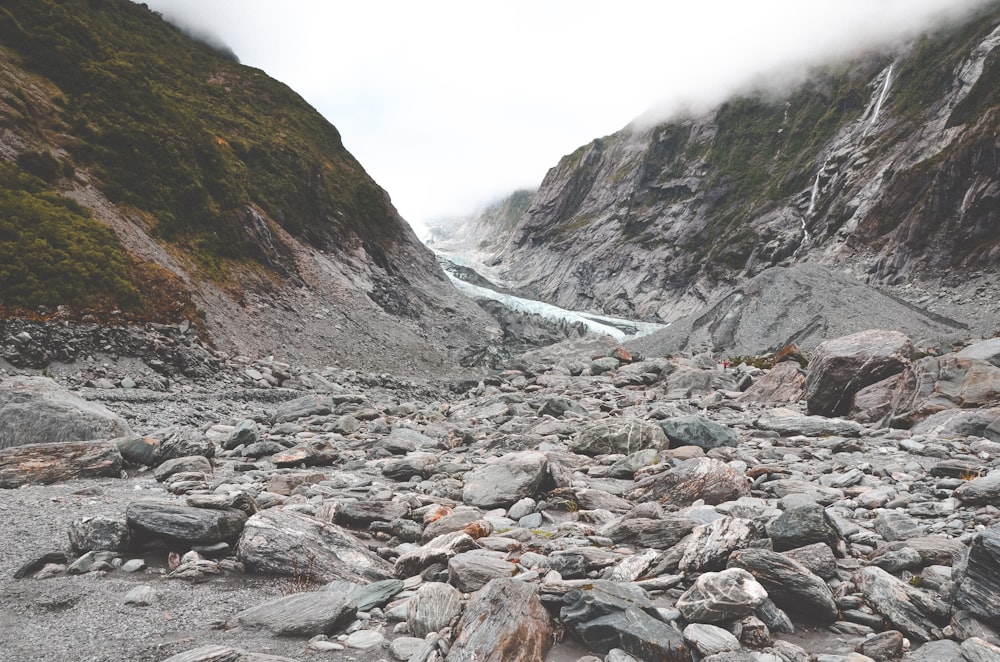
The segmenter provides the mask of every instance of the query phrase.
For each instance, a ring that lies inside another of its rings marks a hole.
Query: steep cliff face
[[[39,306],[121,310],[141,319],[171,322],[190,317],[221,346],[235,351],[300,354],[367,367],[386,366],[400,357],[415,365],[439,365],[447,354],[499,328],[456,291],[392,205],[389,198],[344,147],[336,129],[290,89],[260,71],[240,65],[232,55],[194,41],[144,7],[125,0],[14,0],[0,7],[0,208],[0,305],[34,311]]]
[[[852,268],[873,284],[891,285],[915,277],[935,277],[952,270],[992,269],[1000,263],[1000,47],[1000,4],[994,3],[962,25],[950,25],[891,52],[868,54],[854,61],[816,71],[807,82],[787,93],[759,92],[734,98],[702,116],[681,118],[654,126],[632,126],[582,147],[551,169],[526,211],[496,257],[514,287],[564,307],[670,321],[698,309],[720,288],[735,285],[775,265],[813,261]]]

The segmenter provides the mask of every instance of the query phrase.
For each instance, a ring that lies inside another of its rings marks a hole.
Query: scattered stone
[[[428,582],[421,585],[414,596],[408,602],[406,619],[410,632],[416,637],[423,638],[432,632],[436,632],[448,626],[462,613],[462,603],[460,591],[449,584],[437,582]]]
[[[351,622],[357,610],[349,596],[340,593],[324,591],[294,593],[239,612],[229,620],[229,627],[260,628],[268,631],[276,636],[309,637],[319,634],[331,635],[338,632]]]
[[[482,508],[507,507],[522,498],[535,496],[547,474],[547,458],[542,452],[526,451],[507,454],[465,474],[462,496],[466,504]]]

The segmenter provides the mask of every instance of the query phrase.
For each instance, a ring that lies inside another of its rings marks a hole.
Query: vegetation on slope
[[[122,308],[136,313],[142,309],[140,297],[129,276],[125,252],[113,231],[92,218],[86,210],[55,191],[41,179],[13,164],[0,162],[0,306],[26,308],[72,303],[77,308]],[[52,175],[55,159],[36,156],[24,160],[37,169]]]
[[[385,194],[343,147],[338,131],[290,89],[257,70],[240,65],[231,56],[194,41],[142,5],[125,0],[11,0],[0,7],[0,44],[19,56],[22,67],[51,81],[59,89],[60,119],[69,133],[54,138],[76,167],[95,175],[104,194],[115,202],[129,204],[148,213],[153,220],[152,232],[160,239],[190,249],[209,274],[217,273],[222,259],[265,261],[261,247],[244,226],[245,208],[254,203],[291,234],[323,249],[352,248],[360,244],[388,249],[396,242],[402,227]],[[32,131],[35,118],[25,115],[15,130]],[[44,163],[23,165],[37,175]]]

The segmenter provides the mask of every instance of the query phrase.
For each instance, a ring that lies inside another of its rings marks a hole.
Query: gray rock
[[[760,429],[776,432],[783,436],[790,436],[801,435],[809,437],[825,437],[832,436],[859,437],[864,430],[863,425],[850,420],[813,415],[804,415],[794,410],[783,408],[767,409],[761,414],[755,425]]]
[[[716,504],[737,499],[742,496],[748,496],[750,492],[748,478],[728,465],[714,458],[695,458],[682,462],[677,466],[638,481],[635,488],[624,496],[636,502],[658,500],[678,506],[686,506],[703,499],[707,504]]]
[[[914,519],[903,513],[892,510],[883,510],[877,514],[874,523],[874,529],[882,538],[888,541],[896,541],[923,536],[926,529]]]
[[[249,419],[244,419],[235,426],[228,436],[222,443],[222,447],[227,450],[232,450],[240,446],[249,446],[255,443],[259,440],[259,429],[256,421]]]
[[[1000,526],[994,526],[976,534],[972,541],[955,596],[955,604],[994,626],[1000,626]]]
[[[797,562],[779,553],[763,549],[745,549],[736,551],[729,557],[729,566],[746,570],[762,585],[771,599],[782,609],[804,619],[828,623],[832,622],[838,618],[838,609],[831,591],[827,584],[819,577]]]
[[[573,452],[591,456],[617,453],[628,454],[645,449],[659,449],[668,446],[668,441],[663,431],[659,426],[637,419],[626,419],[624,420],[606,420],[592,424],[580,431],[571,442],[569,449]]]
[[[436,473],[441,460],[439,454],[420,451],[409,452],[405,457],[386,462],[382,467],[382,474],[394,480],[403,481],[409,481],[414,475],[426,479]]]
[[[962,641],[974,637],[982,639],[994,645],[1000,646],[1000,630],[977,618],[967,610],[959,609],[953,613],[949,626],[953,629],[954,639]]]
[[[349,596],[342,593],[323,591],[314,591],[294,594],[275,599],[239,612],[229,620],[229,627],[260,628],[268,631],[276,636],[309,637],[321,634],[328,635],[338,633],[351,622],[357,610]]]
[[[685,627],[682,634],[685,642],[701,656],[710,656],[726,652],[738,651],[742,648],[740,641],[730,632],[720,627],[712,625],[699,623],[693,623]]]
[[[572,589],[565,594],[560,612],[560,618],[565,625],[572,627],[605,616],[634,608],[645,611],[653,609],[653,605],[645,590],[631,582],[616,582],[605,580],[596,580],[585,587]]]
[[[961,660],[964,662],[1000,662],[1000,646],[993,644],[982,639],[973,637],[963,640],[960,647],[961,653]]]
[[[162,462],[177,458],[193,456],[202,456],[209,458],[213,457],[215,452],[214,442],[198,429],[177,426],[173,426],[152,432],[147,436],[159,441],[159,446],[157,462]]]
[[[940,437],[981,436],[1000,442],[1000,430],[990,431],[1000,416],[1000,369],[984,361],[957,357],[954,353],[937,357],[927,357],[918,361],[906,375],[895,398],[895,405],[891,425],[910,427],[918,434],[933,434]]]
[[[404,581],[397,579],[386,579],[355,588],[351,593],[351,599],[359,611],[368,611],[377,607],[383,607],[404,589]],[[326,590],[330,590],[329,584]]]
[[[590,648],[601,653],[607,653],[616,648],[626,651],[640,660],[669,660],[673,659],[686,660],[690,659],[683,637],[677,629],[639,609],[630,607],[623,611],[619,611],[578,624],[575,628],[576,635]]]
[[[517,566],[504,559],[505,554],[489,552],[485,550],[475,550],[454,555],[448,562],[448,571],[449,583],[463,592],[474,592],[486,585],[490,580],[500,577],[512,577],[517,571]]]
[[[786,550],[781,553],[785,556],[799,563],[821,578],[827,580],[837,576],[838,569],[837,560],[830,546],[824,543],[816,543]]]
[[[37,376],[17,376],[0,381],[0,449],[28,444],[81,441],[117,438],[132,434],[125,420],[99,403],[89,402],[69,392],[49,378]]]
[[[432,632],[436,632],[450,625],[452,621],[460,615],[462,610],[462,603],[460,591],[449,584],[438,582],[428,582],[421,585],[414,596],[408,601],[406,621],[410,631],[414,636],[422,638]]]
[[[271,414],[271,421],[275,424],[297,420],[311,416],[318,416],[327,415],[333,412],[334,404],[330,396],[318,394],[311,394],[285,402],[274,409]]]
[[[127,463],[134,466],[157,466],[160,461],[160,441],[152,437],[135,435],[129,435],[114,440],[119,452]]]
[[[238,558],[252,571],[270,574],[298,577],[324,582],[340,579],[363,584],[392,577],[392,567],[349,532],[339,526],[288,510],[271,510],[263,510],[247,520],[236,550]]]
[[[450,559],[459,553],[475,548],[476,544],[473,538],[463,531],[455,531],[438,536],[420,547],[406,551],[399,556],[395,562],[394,571],[395,576],[403,579],[417,575],[427,568],[435,564],[446,565]]]
[[[724,517],[707,524],[695,527],[692,531],[678,565],[679,572],[692,572],[720,570],[724,568],[731,552],[748,546],[756,536],[749,521],[738,518]]]
[[[806,381],[805,394],[809,413],[824,416],[843,416],[849,414],[854,395],[863,388],[901,372],[909,365],[913,354],[913,345],[909,338],[897,331],[874,329],[852,334],[821,343],[813,352]]]
[[[926,643],[907,655],[907,662],[963,662],[962,649],[958,643],[950,640],[940,640],[938,641],[931,641]]]
[[[705,450],[721,447],[735,447],[738,439],[737,433],[732,429],[699,415],[692,415],[671,418],[661,421],[660,425],[670,442],[671,447],[690,445],[699,447]]]
[[[153,474],[156,480],[162,482],[175,474],[183,472],[199,472],[207,474],[211,474],[213,470],[211,463],[206,457],[200,455],[175,458],[165,461],[155,468]]]
[[[124,604],[133,604],[139,606],[148,606],[153,604],[157,598],[157,594],[153,587],[145,585],[141,585],[130,590],[124,597]]]
[[[539,599],[536,588],[530,584],[509,578],[499,578],[491,581],[472,596],[456,628],[456,638],[446,658],[451,662],[532,662],[544,659],[553,643],[554,626],[551,618]]]
[[[471,471],[465,474],[462,495],[464,503],[477,507],[484,508],[507,507],[523,497],[534,497],[538,492],[547,474],[547,460],[545,454],[534,451],[526,451],[507,454]]]
[[[135,539],[152,538],[188,545],[209,545],[221,542],[233,543],[239,538],[247,520],[246,514],[240,511],[194,508],[170,502],[149,500],[134,502],[126,508],[126,519]]]
[[[783,513],[766,525],[767,535],[771,538],[775,550],[780,551],[794,548],[818,542],[824,543],[835,549],[839,540],[839,533],[822,506],[812,501],[804,500],[787,506]]]
[[[131,532],[126,519],[104,516],[95,516],[75,520],[71,523],[68,534],[71,547],[75,553],[80,553],[97,550],[123,552],[127,550],[131,542]]]
[[[904,642],[904,637],[902,633],[896,630],[887,630],[867,638],[857,646],[856,651],[878,662],[888,662],[899,657],[902,653]]]
[[[738,568],[731,568],[718,572],[703,573],[687,591],[678,598],[676,606],[688,623],[713,623],[736,619],[749,615],[769,597],[762,585],[748,571]]]
[[[66,568],[67,574],[74,575],[79,575],[102,570],[106,571],[114,569],[113,562],[117,556],[115,552],[101,551],[89,551],[84,554]]]
[[[686,517],[678,515],[667,515],[660,519],[644,518],[627,518],[616,521],[601,529],[601,534],[612,539],[616,544],[644,548],[651,548],[665,550],[674,546],[693,530],[696,523],[692,520]]]
[[[1000,505],[1000,472],[976,478],[965,482],[954,491],[954,496],[967,506],[991,505],[995,506]]]
[[[539,408],[538,414],[541,416],[548,415],[557,418],[565,417],[567,413],[580,417],[585,417],[589,416],[589,412],[581,405],[577,402],[566,397],[560,396],[554,396],[546,399]]]
[[[867,567],[862,569],[853,576],[853,581],[864,596],[866,602],[878,613],[882,615],[896,628],[915,641],[923,642],[941,638],[941,631],[934,626],[934,620],[947,619],[948,609],[941,599],[927,592],[910,586],[878,567]]]
[[[407,516],[410,509],[405,503],[394,501],[362,501],[350,499],[335,501],[334,516],[334,522],[341,525],[357,527],[366,527],[375,521],[387,522]]]

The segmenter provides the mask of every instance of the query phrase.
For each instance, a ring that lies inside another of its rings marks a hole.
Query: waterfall
[[[815,206],[818,197],[820,184],[820,179],[821,173],[817,172],[811,192],[809,205],[806,217],[810,217],[814,214]]]
[[[877,118],[883,103],[887,95],[890,86],[893,67],[893,64],[890,64],[887,70],[881,92],[877,101],[869,123],[869,127],[873,125]]]

